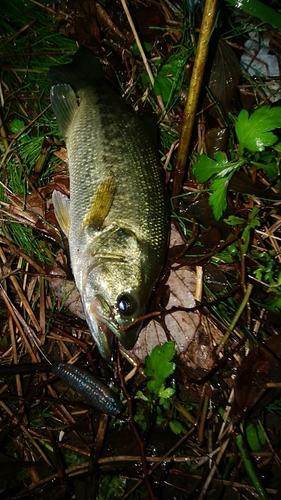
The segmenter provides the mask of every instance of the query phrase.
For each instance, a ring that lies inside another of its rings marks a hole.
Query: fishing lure
[[[62,362],[58,363],[52,363],[46,356],[39,345],[37,337],[30,326],[26,322],[9,298],[0,282],[0,290],[5,299],[10,305],[15,315],[23,327],[24,331],[28,335],[49,365],[53,373],[58,376],[73,390],[87,401],[87,403],[103,412],[113,416],[118,415],[121,411],[121,404],[116,397],[114,393],[91,374],[79,367]],[[41,371],[39,363],[35,367]]]
[[[51,369],[54,374],[58,376],[72,389],[80,396],[86,400],[91,405],[98,409],[102,412],[114,416],[118,415],[121,411],[121,404],[116,397],[114,393],[91,374],[79,367],[65,363],[60,362],[51,364]]]

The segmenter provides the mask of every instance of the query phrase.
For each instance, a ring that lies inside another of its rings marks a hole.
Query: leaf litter
[[[20,474],[12,480],[6,473],[2,488],[7,498],[33,496],[39,498],[41,489],[62,499],[70,489],[80,499],[87,498],[85,476],[89,479],[92,498],[136,498],[133,489],[138,488],[143,498],[186,498],[190,496],[225,498],[242,494],[249,499],[256,491],[264,499],[280,490],[279,450],[280,390],[280,224],[279,134],[280,108],[270,108],[270,86],[267,77],[260,76],[260,86],[239,71],[239,58],[244,49],[245,21],[230,10],[225,39],[220,41],[209,81],[209,89],[197,109],[196,131],[191,146],[197,157],[184,177],[172,231],[168,262],[150,307],[145,325],[133,350],[118,358],[114,368],[104,366],[86,328],[80,298],[75,288],[69,265],[67,247],[55,220],[50,199],[53,188],[69,194],[65,151],[53,143],[42,158],[45,133],[57,136],[58,132],[49,107],[47,69],[53,62],[66,62],[76,49],[74,39],[93,48],[102,59],[106,59],[105,72],[131,105],[143,111],[149,108],[160,115],[166,105],[160,128],[160,147],[168,183],[176,160],[177,143],[190,77],[188,69],[194,62],[194,39],[201,13],[199,5],[184,17],[180,7],[164,1],[160,7],[131,3],[137,30],[142,36],[148,64],[152,69],[155,85],[151,85],[138,51],[128,20],[119,6],[86,2],[36,7],[29,1],[24,11],[22,1],[18,0],[6,12],[7,21],[1,24],[3,75],[2,139],[1,214],[0,258],[2,263],[1,316],[1,464],[8,463],[12,471],[14,456],[25,475],[25,487]],[[120,418],[110,421],[93,410],[59,380],[54,379],[38,346],[51,361],[68,361],[88,366],[105,383],[112,381],[123,408]],[[279,58],[280,35],[272,29],[269,34],[270,48]],[[59,484],[52,484],[55,476],[67,478]],[[239,467],[234,460],[238,448],[241,460]],[[264,85],[268,85],[269,91],[264,101]],[[27,12],[28,22],[17,14]],[[218,71],[222,60],[224,72]]]

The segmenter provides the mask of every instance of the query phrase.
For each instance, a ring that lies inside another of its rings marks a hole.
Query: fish
[[[90,332],[103,358],[107,360],[111,359],[114,334],[127,350],[133,347],[142,324],[136,320],[145,314],[153,290],[158,280],[166,258],[169,233],[169,200],[155,146],[139,117],[122,99],[105,77],[100,64],[92,51],[81,47],[74,55],[70,63],[51,67],[49,73],[51,84],[50,100],[60,131],[66,142],[70,181],[70,198],[58,191],[53,192],[52,199],[57,220],[68,239],[71,265],[74,278],[79,291]]]
[[[90,405],[104,413],[114,416],[120,414],[122,409],[120,401],[117,398],[113,391],[103,384],[90,373],[79,367],[62,362],[55,363],[52,363],[51,368],[53,373],[61,378],[64,382]]]

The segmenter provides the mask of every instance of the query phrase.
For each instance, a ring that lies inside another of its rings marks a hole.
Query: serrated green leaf
[[[17,134],[24,128],[24,121],[19,119],[14,119],[10,124],[10,128],[12,132],[12,133]]]
[[[227,191],[229,180],[229,178],[223,178],[221,179],[215,179],[212,184],[211,188],[213,192],[209,199],[209,203],[213,208],[213,213],[216,220],[219,220],[227,206],[226,195],[227,197]]]
[[[194,163],[192,169],[192,174],[197,177],[199,182],[202,183],[206,182],[210,178],[217,173],[218,169],[217,164],[218,163],[204,154],[203,154],[198,157],[198,159],[197,163]]]
[[[252,152],[264,151],[265,147],[272,146],[278,139],[276,135],[272,133],[272,130],[281,127],[281,108],[279,107],[271,108],[267,105],[259,108],[253,112],[250,116],[246,110],[242,110],[239,114],[237,121],[235,124],[235,128],[239,144],[239,151],[242,155],[245,147]]]
[[[193,164],[192,171],[193,175],[197,176],[199,182],[203,183],[209,179],[213,176],[221,177],[225,177],[229,175],[234,173],[242,165],[243,161],[235,162],[229,162],[225,153],[221,152],[217,152],[214,156],[214,160],[203,154],[197,157],[198,162]]]
[[[164,399],[168,399],[172,397],[175,393],[175,389],[169,387],[165,389],[164,385],[163,387],[162,385],[159,391],[159,397]]]
[[[166,379],[174,372],[176,366],[175,363],[171,362],[175,354],[174,342],[167,342],[160,346],[155,346],[150,355],[146,358],[145,365],[145,373],[148,378],[152,379],[147,382],[147,386],[150,391],[158,395],[161,388],[165,383]]]

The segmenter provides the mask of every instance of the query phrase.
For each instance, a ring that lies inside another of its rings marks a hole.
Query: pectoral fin
[[[110,210],[113,202],[116,188],[114,179],[111,177],[107,177],[102,181],[97,190],[91,201],[89,209],[84,219],[82,227],[90,226],[95,229],[99,229],[103,225],[104,221]]]
[[[60,226],[63,231],[67,237],[69,236],[70,222],[70,201],[68,197],[62,193],[58,191],[54,190],[52,196],[52,200],[54,207],[55,215]]]
[[[76,96],[70,85],[66,84],[59,84],[52,87],[50,95],[52,105],[54,113],[57,119],[58,125],[61,133],[66,139],[68,136],[68,131],[78,109],[77,101]]]

